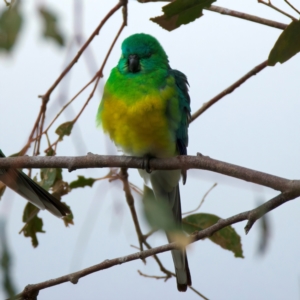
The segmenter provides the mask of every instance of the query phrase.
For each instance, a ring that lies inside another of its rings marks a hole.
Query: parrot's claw
[[[150,161],[151,157],[149,156],[145,156],[143,160],[143,169],[147,171],[146,172],[150,174],[152,171],[150,167]]]

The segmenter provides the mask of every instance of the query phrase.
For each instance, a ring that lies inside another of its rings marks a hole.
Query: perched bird
[[[34,181],[23,172],[13,168],[3,169],[0,168],[0,180],[7,186],[26,199],[30,202],[37,207],[42,210],[46,209],[47,210],[54,215],[58,217],[63,217],[70,214],[70,210],[66,205],[62,203],[51,194]],[[6,157],[0,149],[0,158]]]
[[[97,116],[97,123],[102,125],[104,132],[108,134],[115,144],[123,150],[125,154],[148,158],[164,158],[187,154],[188,136],[188,127],[190,115],[190,98],[188,92],[188,84],[186,76],[179,71],[170,68],[166,53],[158,41],[150,35],[141,33],[130,36],[122,42],[122,54],[117,66],[113,68],[106,83],[102,100],[100,104]],[[181,209],[179,189],[179,183],[181,170],[163,171],[156,170],[150,173],[143,170],[139,170],[141,176],[151,183],[156,200],[167,202],[175,222],[181,229]],[[185,250],[173,250],[172,254],[176,272],[178,291],[186,291],[187,287],[191,285],[191,278]],[[168,239],[172,241],[171,235],[167,233]]]

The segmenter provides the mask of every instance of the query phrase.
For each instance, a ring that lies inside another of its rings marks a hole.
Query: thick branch
[[[30,297],[36,295],[40,290],[66,282],[70,281],[74,284],[78,283],[79,279],[95,272],[110,268],[114,266],[129,262],[134,260],[143,259],[150,256],[172,250],[181,246],[174,242],[170,244],[165,245],[117,258],[104,260],[102,263],[95,265],[77,272],[72,273],[61,277],[36,284],[26,286],[23,292],[15,296],[13,299],[31,299]],[[290,193],[284,193],[286,194],[281,194],[272,199],[255,209],[238,214],[227,219],[221,219],[215,224],[193,235],[191,239],[191,243],[209,237],[216,232],[225,227],[248,219],[248,223],[245,228],[247,233],[254,223],[254,222],[268,212],[286,202],[295,198],[296,194]],[[298,190],[298,197],[300,193],[300,190]]]
[[[150,160],[150,167],[152,170],[197,169],[201,169],[219,173],[272,188],[281,192],[288,191],[295,186],[300,187],[300,181],[298,180],[294,181],[239,166],[213,159],[209,157],[199,154],[196,156],[178,156],[171,158],[162,159],[154,158]],[[117,156],[95,155],[90,153],[86,156],[68,157],[59,156],[47,157],[31,157],[27,156],[21,157],[9,157],[0,159],[0,168],[7,168],[11,167],[16,168],[66,168],[70,171],[77,169],[90,168],[116,167],[135,168],[143,169],[143,158],[124,156]]]

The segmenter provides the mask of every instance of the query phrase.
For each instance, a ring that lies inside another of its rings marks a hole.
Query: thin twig
[[[184,215],[185,215],[193,213],[200,209],[200,208],[204,202],[205,200],[205,199],[212,189],[217,186],[217,183],[214,183],[212,187],[206,192],[202,198],[202,199],[199,204],[196,208],[190,211],[183,213],[181,214]]]
[[[268,26],[275,28],[284,30],[287,26],[288,25],[279,22],[267,19],[252,15],[237,11],[222,7],[218,6],[212,5],[209,7],[204,9],[209,11],[216,12],[221,14],[230,16],[235,17],[249,21],[254,22]],[[138,2],[142,3],[157,2],[171,2],[171,0],[138,0]]]
[[[290,18],[294,21],[297,21],[297,19],[291,15],[280,9],[274,5],[272,4],[270,0],[267,1],[269,2],[266,2],[262,0],[258,0],[258,3],[260,3],[265,5],[269,7],[286,16]]]
[[[44,95],[40,96],[43,99],[47,102],[48,102],[50,96],[53,91],[64,77],[71,69],[77,62],[82,54],[89,45],[96,35],[98,35],[100,31],[103,26],[111,16],[123,6],[123,1],[119,1],[107,14],[96,28],[88,39],[83,45],[77,54],[65,69],[55,81],[52,85]]]
[[[291,4],[288,0],[284,0],[291,8],[299,14],[300,14],[300,11]]]
[[[131,214],[135,227],[139,242],[141,252],[142,250],[143,252],[143,245],[144,239],[140,226],[135,208],[134,202],[134,198],[133,198],[128,180],[128,175],[127,168],[121,168],[120,173],[120,179],[121,179],[123,183],[123,187],[125,194],[127,203],[130,209]]]
[[[193,287],[192,286],[188,286],[188,288],[195,292],[197,294],[205,300],[210,300],[207,298]]]
[[[251,77],[255,75],[259,72],[263,70],[267,65],[268,61],[266,60],[260,64],[255,67],[245,75],[233,84],[217,95],[207,102],[203,104],[201,108],[194,113],[191,117],[190,123],[192,122],[203,113],[210,107],[225,96],[231,93],[237,88]]]
[[[103,262],[85,269],[53,279],[35,284],[26,286],[23,292],[10,299],[18,300],[30,298],[32,295],[36,295],[38,291],[47,288],[64,283],[69,281],[74,284],[78,283],[79,279],[92,273],[135,260],[141,259],[179,248],[179,244],[174,242],[169,244],[164,245],[132,254],[125,256],[103,261]],[[250,229],[254,222],[254,220],[260,218],[264,214],[290,200],[295,195],[281,194],[252,210],[238,214],[226,219],[221,219],[213,225],[193,235],[192,243],[210,236],[221,229],[233,224],[246,220],[249,220],[245,230]]]
[[[35,132],[38,138],[35,141],[34,153],[36,156],[39,152],[40,146],[40,140],[42,135],[46,109],[47,108],[47,104],[50,98],[50,96],[53,91],[64,77],[71,69],[79,59],[82,54],[94,38],[99,32],[103,26],[112,15],[120,8],[124,5],[125,0],[120,0],[117,5],[114,6],[103,19],[91,35],[78,52],[74,58],[60,75],[55,81],[45,94],[38,97],[42,98],[42,104],[37,118],[35,122],[32,130],[30,134],[27,142],[20,152],[22,155],[26,153],[32,141]]]
[[[254,22],[268,26],[275,28],[284,30],[288,25],[275,21],[267,19],[252,15],[237,11],[222,7],[213,5],[209,7],[204,9],[211,11],[230,16],[235,17],[249,21]]]
[[[164,279],[165,283],[170,277],[166,275],[164,276],[148,275],[143,273],[139,270],[136,271],[142,276],[147,278],[160,279]]]

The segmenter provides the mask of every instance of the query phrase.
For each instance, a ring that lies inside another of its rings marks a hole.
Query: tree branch
[[[233,10],[228,9],[223,7],[212,5],[208,8],[204,8],[207,10],[219,13],[224,15],[228,15],[234,17],[235,17],[253,22],[254,22],[268,26],[275,28],[284,30],[288,25],[286,24],[271,20],[259,17],[241,12]]]
[[[260,64],[255,67],[242,77],[233,84],[217,95],[207,102],[203,104],[201,108],[194,113],[191,117],[190,123],[192,122],[214,104],[219,100],[225,96],[231,93],[237,88],[251,77],[255,75],[259,72],[263,70],[267,65],[268,61],[266,60]]]
[[[300,187],[300,180],[290,180],[276,176],[228,163],[213,159],[209,157],[199,154],[196,156],[178,156],[164,159],[154,158],[150,160],[150,166],[151,170],[159,170],[192,169],[201,169],[219,173],[236,178],[261,185],[283,192]],[[66,157],[62,156],[28,157],[30,156],[16,157],[8,157],[0,159],[0,168],[67,168],[70,172],[77,169],[90,168],[119,167],[132,168],[143,168],[143,158],[126,156],[116,156],[96,155],[90,153],[86,156]]]
[[[275,21],[259,17],[241,12],[214,5],[210,5],[212,6],[203,9],[215,12],[216,12],[221,14],[239,18],[242,19],[268,26],[275,28],[284,30],[287,26],[287,24],[285,24]],[[138,0],[138,2],[142,3],[157,2],[173,2],[170,0]]]
[[[84,277],[92,273],[100,271],[108,268],[135,260],[142,259],[161,253],[180,248],[180,244],[174,242],[169,244],[164,245],[154,248],[125,256],[103,261],[103,262],[85,269],[53,279],[32,285],[26,286],[22,293],[21,293],[10,299],[18,300],[27,299],[34,299],[40,290],[64,283],[69,281],[74,284],[77,284],[80,278]],[[296,194],[290,193],[282,193],[256,208],[255,209],[238,214],[226,219],[221,219],[213,225],[191,236],[191,240],[190,243],[209,237],[221,229],[233,224],[246,220],[249,220],[245,228],[247,234],[255,221],[268,212],[284,203],[293,199]],[[298,197],[300,194],[300,189],[298,189]]]

